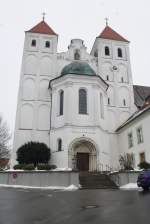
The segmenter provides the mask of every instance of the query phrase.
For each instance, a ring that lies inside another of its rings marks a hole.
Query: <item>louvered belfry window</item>
[[[106,46],[105,49],[105,55],[108,56],[110,55],[110,51],[108,46]]]
[[[87,93],[85,89],[80,89],[79,92],[79,114],[87,114]]]

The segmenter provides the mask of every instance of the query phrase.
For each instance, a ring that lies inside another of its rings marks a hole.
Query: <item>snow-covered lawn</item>
[[[42,187],[30,186],[16,185],[10,185],[0,184],[0,187],[14,188],[29,189],[35,189],[50,190],[58,190],[71,191],[78,190],[78,187],[74,185],[71,185],[67,187],[59,186],[50,186]]]
[[[134,189],[132,190],[136,189],[140,189],[137,185],[137,183],[129,183],[120,187],[121,190],[129,190]]]

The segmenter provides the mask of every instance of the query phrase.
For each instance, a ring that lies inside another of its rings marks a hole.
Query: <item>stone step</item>
[[[86,186],[81,186],[80,190],[81,188],[81,190],[84,189],[114,189],[114,190],[119,188],[115,186],[116,187],[109,186],[111,187],[105,186],[88,186],[84,187]]]
[[[108,180],[108,178],[102,178],[96,177],[98,178],[88,177],[80,178],[82,177],[78,178],[82,181],[83,179],[83,181],[89,179],[87,180],[93,181],[97,180],[102,181]]]
[[[110,189],[117,189],[117,187],[115,183],[110,179],[108,175],[99,173],[91,173],[87,172],[83,172],[79,174],[79,181],[82,188],[83,189],[107,189],[105,188]]]
[[[102,185],[103,187],[103,185],[107,186],[105,185],[110,186],[115,186],[115,184],[110,182],[102,182],[104,183],[98,182],[80,182],[81,185]]]

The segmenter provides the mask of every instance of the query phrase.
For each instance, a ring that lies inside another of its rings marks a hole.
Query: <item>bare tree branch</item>
[[[9,142],[11,138],[10,132],[6,122],[5,123],[0,115],[0,158],[10,158],[10,149]]]

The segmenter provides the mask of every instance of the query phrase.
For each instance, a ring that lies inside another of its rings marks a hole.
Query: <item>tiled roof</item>
[[[117,128],[116,132],[120,131],[122,128],[129,124],[133,121],[138,117],[142,116],[146,111],[150,111],[150,105],[148,105],[141,110],[136,111],[136,112],[129,117],[121,126]]]
[[[98,37],[99,38],[108,39],[120,41],[129,42],[128,40],[127,40],[111,28],[112,27],[106,26],[104,30],[102,32]]]
[[[38,33],[52,35],[57,35],[52,29],[45,21],[42,21],[39,23],[31,29],[28,31],[26,32]]]
[[[141,107],[142,107],[144,103],[146,98],[150,95],[150,87],[146,86],[135,85],[133,86],[134,94],[134,101],[136,106],[140,108]]]
[[[149,100],[150,94],[150,87],[146,86],[144,86],[135,85],[133,86],[134,94],[135,105],[140,109],[138,110],[127,119],[121,126],[117,128],[116,132],[120,131],[120,130],[134,120],[138,117],[144,114],[145,112],[150,110],[150,98]],[[146,101],[147,99],[147,103]]]

